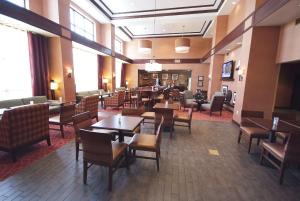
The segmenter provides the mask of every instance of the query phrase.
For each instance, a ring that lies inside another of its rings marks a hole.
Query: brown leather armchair
[[[82,143],[83,153],[83,181],[85,185],[87,182],[87,171],[89,166],[88,163],[108,167],[109,172],[108,189],[110,192],[112,189],[112,180],[113,174],[118,168],[120,164],[126,160],[127,168],[130,168],[127,159],[127,149],[128,145],[125,143],[116,142],[112,142],[112,135],[105,133],[94,132],[90,130],[86,130],[80,129],[80,135]]]
[[[263,160],[263,159],[267,159],[270,163],[278,169],[280,173],[279,179],[279,183],[282,184],[283,182],[284,172],[288,165],[294,164],[299,165],[300,163],[300,148],[299,150],[300,142],[300,133],[293,133],[289,134],[288,139],[286,144],[273,143],[267,142],[263,142],[262,147],[262,151],[261,155],[260,164],[262,164]],[[280,163],[280,164],[276,163],[274,160],[275,157]]]

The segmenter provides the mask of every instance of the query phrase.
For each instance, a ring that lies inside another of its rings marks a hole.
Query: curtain
[[[125,87],[126,85],[126,64],[124,63],[122,63],[121,74],[121,87]]]
[[[50,97],[49,90],[49,85],[50,81],[49,76],[48,53],[48,39],[45,37],[41,35],[37,34],[33,34],[32,32],[28,32],[29,56],[30,58],[31,80],[32,86],[32,92],[33,96],[45,96]]]
[[[104,57],[100,55],[98,55],[98,89],[103,89],[104,85],[103,87],[103,77],[104,61]]]

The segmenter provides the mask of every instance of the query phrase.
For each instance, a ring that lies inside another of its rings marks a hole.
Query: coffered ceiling
[[[224,15],[228,14],[239,0],[161,0],[89,0],[91,4],[107,17],[115,26],[120,28],[124,32],[131,38],[165,37],[179,36],[183,35],[188,36],[205,36],[210,35],[214,19],[218,15]]]

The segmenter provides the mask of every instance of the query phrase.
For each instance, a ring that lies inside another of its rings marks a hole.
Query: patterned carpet
[[[29,166],[36,161],[44,157],[59,148],[68,143],[73,139],[74,139],[75,134],[74,133],[73,127],[69,126],[65,126],[65,136],[64,140],[61,136],[60,131],[50,129],[51,146],[48,146],[46,140],[32,146],[29,146],[22,149],[17,152],[17,162],[12,162],[10,155],[6,152],[4,152],[0,151],[0,181],[2,181],[9,177],[13,175],[22,169]]]

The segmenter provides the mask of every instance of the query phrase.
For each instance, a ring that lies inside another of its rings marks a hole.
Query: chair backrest
[[[260,111],[254,111],[242,110],[241,115],[242,118],[248,118],[246,117],[253,118],[264,118],[264,112]]]
[[[189,121],[190,123],[192,119],[193,109],[193,108],[188,108],[188,115]]]
[[[90,112],[92,117],[94,117],[98,115],[98,110],[99,96],[97,95],[93,95],[91,96],[85,97],[86,101],[86,110],[84,111],[88,111]]]
[[[121,114],[123,116],[140,116],[146,111],[142,108],[123,108]]]
[[[193,92],[190,90],[185,90],[184,93],[184,99],[193,99]]]
[[[65,105],[61,106],[60,111],[60,122],[63,123],[68,123],[72,122],[72,117],[74,116],[75,112],[75,104],[68,104],[70,105]]]
[[[80,129],[80,135],[82,143],[83,153],[83,159],[90,162],[102,165],[108,165],[112,164],[113,160],[112,143],[111,144],[112,136],[110,135],[97,132],[94,132],[90,130]]]
[[[288,139],[288,140],[285,146],[285,158],[290,161],[300,163],[300,132],[295,132],[297,133],[290,133]]]
[[[155,118],[155,129],[156,133],[155,131],[156,137],[156,145],[159,146],[161,142],[161,137],[162,129],[164,121],[164,117],[161,116],[161,118]]]
[[[286,120],[296,120],[297,115],[296,114],[295,112],[273,112],[272,116],[273,118],[275,117],[279,117],[279,119]]]
[[[211,106],[210,110],[213,111],[220,111],[222,110],[225,98],[225,96],[218,96],[214,95],[212,99]]]
[[[80,129],[85,129],[89,128],[92,124],[92,119],[90,113],[91,112],[85,112],[78,114],[72,117],[73,121],[73,124],[76,136],[76,140],[79,140],[80,138]]]
[[[232,91],[230,90],[228,90],[225,97],[225,102],[230,103],[232,98]]]
[[[117,94],[118,98],[118,102],[120,103],[124,102],[125,98],[125,91],[118,91]]]

